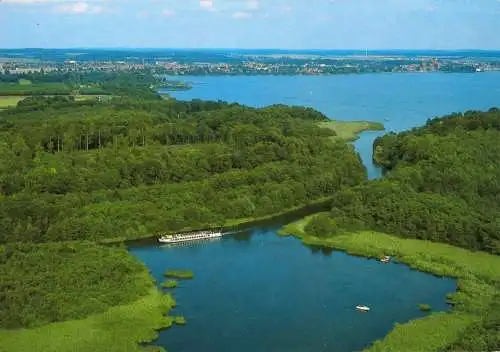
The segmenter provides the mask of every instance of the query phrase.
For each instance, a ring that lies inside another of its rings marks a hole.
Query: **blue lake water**
[[[318,76],[219,76],[195,77],[185,76],[172,78],[194,83],[194,88],[187,91],[168,92],[174,97],[185,100],[197,98],[209,100],[225,100],[257,107],[280,103],[313,107],[333,119],[344,120],[370,120],[384,123],[387,131],[402,131],[425,124],[427,119],[455,112],[460,112],[473,109],[488,109],[493,106],[500,106],[500,72],[488,72],[476,74],[421,73]],[[372,151],[373,139],[385,132],[367,132],[362,135],[355,145],[363,160],[370,178],[379,177],[380,171],[372,165]]]
[[[160,284],[166,269],[178,268],[194,270],[195,280],[182,282],[173,292],[178,304],[173,313],[185,316],[189,323],[183,327],[174,327],[161,333],[157,342],[172,352],[234,351],[280,351],[293,352],[350,351],[359,350],[387,334],[397,322],[402,323],[424,315],[418,308],[419,303],[429,304],[436,310],[448,310],[444,295],[457,289],[455,281],[418,272],[394,263],[385,265],[373,260],[349,256],[340,252],[307,248],[297,239],[279,237],[276,233],[278,224],[249,230],[239,235],[225,237],[218,241],[174,247],[154,246],[130,248],[132,252],[148,266]],[[180,99],[221,99],[253,106],[262,106],[280,103],[309,106],[318,109],[331,118],[342,120],[372,120],[384,123],[388,131],[399,131],[424,124],[428,118],[458,111],[489,108],[500,104],[500,72],[476,74],[388,74],[333,76],[250,76],[228,77],[181,77],[195,83],[193,90],[169,93]],[[372,142],[379,132],[365,132],[355,144],[372,179],[381,173],[371,164]],[[373,307],[368,314],[359,313],[353,308],[360,303]]]
[[[194,280],[181,281],[179,287],[172,290],[178,304],[173,313],[185,316],[188,322],[186,326],[174,327],[161,333],[155,344],[162,345],[172,352],[222,351],[233,352],[290,352],[355,351],[386,335],[396,322],[404,322],[424,315],[417,306],[421,303],[428,303],[436,310],[446,310],[445,295],[457,289],[453,279],[439,278],[412,270],[403,265],[387,264],[347,255],[341,252],[308,248],[295,238],[277,236],[274,228],[257,228],[245,233],[214,241],[175,247],[161,246],[135,248],[131,251],[148,266],[159,283],[165,280],[163,274],[167,268],[190,269],[196,274]],[[370,313],[359,313],[355,308],[359,303],[372,307]]]

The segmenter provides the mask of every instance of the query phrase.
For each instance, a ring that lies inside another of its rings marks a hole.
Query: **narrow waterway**
[[[189,324],[161,332],[157,342],[172,352],[225,351],[312,351],[350,351],[359,350],[387,334],[395,325],[426,315],[417,308],[420,303],[430,304],[435,311],[449,309],[445,302],[445,295],[456,289],[456,281],[418,272],[396,263],[386,264],[326,249],[305,247],[298,239],[278,236],[275,230],[291,220],[289,215],[255,225],[244,232],[215,241],[177,246],[163,246],[155,244],[135,244],[130,250],[147,265],[160,285],[167,268],[189,269],[195,273],[195,280],[181,282],[179,287],[172,291],[179,305],[172,314],[185,316]],[[448,113],[473,109],[487,109],[500,102],[500,73],[474,74],[438,74],[389,74],[311,77],[303,76],[182,77],[195,84],[193,90],[170,93],[180,99],[221,99],[253,106],[262,106],[279,103],[310,106],[337,120],[370,120],[384,123],[387,131],[401,131],[424,124],[427,119]],[[380,172],[372,163],[372,141],[384,132],[366,132],[354,143],[367,169],[369,178],[380,177]],[[373,309],[367,314],[359,313],[353,307],[364,303]]]

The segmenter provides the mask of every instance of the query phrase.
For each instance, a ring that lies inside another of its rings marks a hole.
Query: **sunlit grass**
[[[15,107],[19,101],[20,101],[27,97],[17,96],[0,96],[0,109],[5,108],[11,107]]]
[[[335,140],[341,139],[347,141],[353,141],[358,139],[361,132],[368,131],[383,131],[385,128],[383,124],[378,122],[364,121],[348,121],[330,120],[332,121],[320,122],[319,121],[318,126],[334,130],[336,132],[337,136],[331,138]]]
[[[460,334],[464,332],[469,325],[477,321],[477,317],[462,314],[436,313],[422,319],[417,319],[405,324],[397,324],[394,328],[383,340],[375,342],[367,351],[374,352],[429,351],[439,351],[446,346],[457,340]]]
[[[21,85],[30,85],[33,83],[29,80],[25,79],[19,79],[18,83]]]

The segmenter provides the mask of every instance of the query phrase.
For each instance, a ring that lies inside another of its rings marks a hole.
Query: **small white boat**
[[[389,263],[391,259],[391,257],[389,256],[385,256],[383,257],[379,260],[383,263]]]
[[[360,311],[367,312],[371,309],[367,306],[362,305],[358,305],[357,307],[356,305],[356,309]]]

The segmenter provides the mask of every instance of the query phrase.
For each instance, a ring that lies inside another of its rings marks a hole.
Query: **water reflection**
[[[334,251],[334,249],[330,247],[320,246],[321,245],[307,244],[303,244],[308,248],[309,248],[311,253],[314,254],[321,254],[325,256],[331,256]]]

